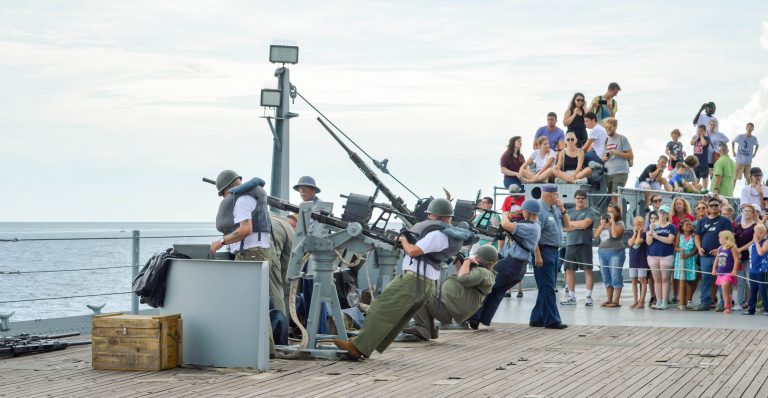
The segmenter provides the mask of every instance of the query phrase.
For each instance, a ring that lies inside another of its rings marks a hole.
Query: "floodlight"
[[[261,98],[260,103],[262,107],[280,107],[282,103],[282,95],[281,90],[275,89],[261,89]]]
[[[298,53],[299,49],[297,46],[275,45],[270,45],[270,54],[269,59],[271,63],[284,63],[294,64],[298,63]]]

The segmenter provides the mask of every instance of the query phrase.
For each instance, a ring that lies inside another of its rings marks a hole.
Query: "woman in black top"
[[[584,115],[586,112],[584,107],[585,103],[585,98],[583,94],[576,92],[574,95],[568,108],[565,112],[563,122],[565,127],[567,127],[567,132],[574,132],[577,138],[576,145],[579,149],[586,143],[588,136],[584,120]]]
[[[564,149],[558,153],[557,162],[557,168],[553,170],[553,174],[556,178],[555,183],[572,183],[587,184],[587,177],[591,175],[592,169],[589,167],[583,168],[584,158],[584,151],[576,146],[576,136],[574,132],[568,132],[566,135],[566,145]]]

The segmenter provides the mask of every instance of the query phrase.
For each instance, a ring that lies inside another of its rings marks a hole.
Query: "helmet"
[[[479,247],[475,253],[476,257],[482,262],[486,264],[494,264],[498,259],[498,253],[497,249],[490,245],[484,245]]]
[[[453,217],[453,207],[451,203],[446,199],[442,198],[438,198],[431,201],[428,206],[426,213],[434,215],[440,217]]]
[[[293,186],[294,191],[299,191],[299,187],[303,186],[307,186],[313,188],[314,188],[316,193],[320,193],[321,191],[319,187],[317,187],[316,183],[313,177],[309,176],[301,176],[297,184]]]
[[[224,170],[220,172],[216,179],[216,186],[219,193],[221,196],[222,191],[234,181],[238,178],[242,178],[238,173],[232,170]]]
[[[539,200],[529,199],[523,202],[522,206],[522,210],[532,214],[539,215],[541,211],[541,207],[538,201]]]

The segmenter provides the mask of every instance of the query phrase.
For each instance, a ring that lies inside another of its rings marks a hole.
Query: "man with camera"
[[[456,274],[450,276],[442,283],[437,295],[430,298],[414,315],[415,327],[403,330],[403,332],[414,335],[419,339],[424,341],[438,338],[438,329],[434,323],[436,318],[441,324],[449,324],[453,321],[461,324],[465,321],[480,308],[483,298],[489,293],[494,285],[496,274],[492,269],[498,258],[498,251],[492,246],[487,244],[478,248],[475,254],[466,259],[460,252],[455,262]]]
[[[607,91],[604,95],[593,98],[591,105],[590,111],[596,115],[598,123],[602,125],[604,119],[611,117],[615,117],[618,110],[617,102],[615,98],[621,89],[618,83],[614,82],[611,82],[608,87]]]
[[[764,186],[761,181],[763,175],[762,170],[758,167],[752,167],[750,170],[750,175],[749,184],[742,189],[740,199],[740,207],[743,208],[750,205],[757,205],[761,214],[765,213],[766,208],[766,204],[768,204],[768,200],[766,200],[766,196],[768,196],[768,187]]]
[[[693,123],[694,127],[698,127],[700,125],[708,126],[711,119],[716,122],[715,130],[718,131],[719,129],[719,123],[717,119],[714,115],[716,107],[714,102],[709,102],[701,105],[701,106],[694,118]]]

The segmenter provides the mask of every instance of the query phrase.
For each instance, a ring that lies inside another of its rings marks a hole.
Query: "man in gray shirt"
[[[738,135],[732,142],[732,150],[736,163],[736,181],[741,180],[742,174],[748,183],[750,177],[749,173],[753,159],[756,155],[757,151],[759,147],[758,140],[752,133],[754,129],[754,124],[750,122],[746,126],[746,133]]]
[[[617,133],[617,120],[612,117],[604,119],[604,124],[608,137],[605,144],[605,150],[602,156],[603,162],[606,169],[606,179],[607,189],[609,193],[614,194],[618,193],[618,188],[625,186],[628,178],[630,163],[634,157],[630,144],[626,137]],[[612,202],[617,203],[617,196],[612,196]]]
[[[577,190],[574,195],[576,202],[576,207],[567,211],[570,227],[562,229],[566,232],[566,247],[564,261],[565,278],[569,296],[560,304],[565,305],[576,305],[575,286],[575,271],[580,269],[584,270],[586,282],[586,306],[592,306],[593,272],[593,254],[592,250],[593,228],[599,218],[599,214],[587,205],[587,195],[585,191]]]
[[[541,209],[541,214],[539,218],[541,226],[541,235],[538,245],[535,250],[534,263],[534,275],[537,286],[537,301],[531,313],[529,325],[535,327],[544,327],[552,329],[563,329],[568,326],[561,322],[557,306],[557,300],[555,286],[559,262],[559,249],[562,242],[563,227],[570,228],[569,217],[559,199],[556,185],[547,184],[541,187],[541,198],[539,202]]]

